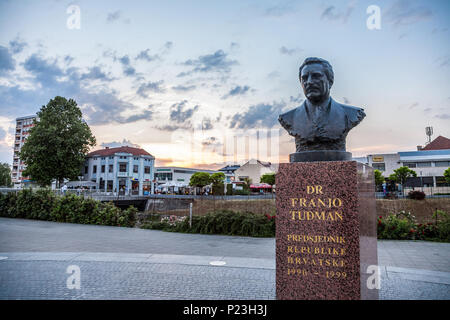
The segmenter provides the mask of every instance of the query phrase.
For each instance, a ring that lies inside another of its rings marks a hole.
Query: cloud
[[[7,47],[0,46],[0,74],[15,70],[15,61],[12,56]]]
[[[204,130],[209,130],[213,129],[213,123],[212,125],[211,119],[207,118],[204,118],[202,122],[202,126],[201,129]]]
[[[58,65],[57,59],[47,58],[37,54],[32,54],[22,63],[31,82],[32,87],[23,88],[18,85],[12,86],[0,85],[0,116],[15,117],[36,113],[42,105],[47,104],[49,100],[56,96],[61,96],[74,99],[82,110],[90,125],[95,125],[113,123],[124,123],[133,122],[143,119],[151,119],[153,113],[149,109],[128,117],[123,115],[140,109],[137,106],[119,98],[117,92],[107,87],[91,87],[89,79],[110,80],[109,76],[98,67],[91,67],[86,73],[80,72],[80,68],[74,67],[64,69]]]
[[[128,146],[137,148],[141,148],[140,146],[131,142],[131,141],[124,138],[122,142],[118,141],[106,142],[102,143],[100,146],[104,148],[108,147],[111,148],[115,148],[123,146]]]
[[[66,65],[70,65],[74,60],[74,58],[69,55],[66,55],[64,58],[64,63],[65,61]]]
[[[118,60],[122,65],[123,67],[123,71],[124,75],[129,76],[133,76],[137,73],[136,72],[135,68],[130,65],[130,59],[128,55],[126,55],[119,58],[114,57],[114,60]]]
[[[292,1],[288,1],[288,2],[281,3],[270,7],[266,9],[264,14],[267,16],[276,17],[280,17],[285,15],[294,11],[294,8],[292,4],[293,3]]]
[[[299,94],[295,97],[294,96],[290,96],[289,101],[290,103],[299,104],[297,103],[302,103],[304,100],[303,96],[301,93]],[[344,101],[346,101],[346,98],[344,96]],[[348,102],[344,102],[346,103]]]
[[[243,129],[256,128],[261,127],[270,128],[278,124],[278,117],[282,112],[286,105],[284,102],[278,103],[274,102],[273,104],[267,104],[263,103],[255,105],[250,106],[246,112],[241,113],[237,113],[231,117],[229,128]]]
[[[52,86],[56,84],[57,78],[62,76],[64,73],[61,68],[57,64],[57,60],[50,61],[45,59],[41,57],[36,54],[32,54],[23,64],[25,69],[35,76],[36,80],[43,86]]]
[[[148,97],[147,92],[161,93],[165,92],[165,88],[161,87],[164,81],[162,80],[155,82],[150,82],[143,84],[138,88],[137,93],[139,95],[142,97],[146,98]]]
[[[419,105],[419,103],[417,102],[414,103],[409,106],[410,111],[412,109],[413,109]]]
[[[270,72],[267,76],[267,78],[272,79],[277,78],[281,76],[281,73],[280,72],[275,70],[275,71]]]
[[[145,110],[138,114],[135,114],[128,117],[124,117],[122,116],[118,118],[118,122],[121,123],[129,123],[136,122],[142,120],[152,120],[153,112],[152,110],[148,109],[149,110]],[[150,109],[153,106],[149,106]]]
[[[397,0],[386,12],[384,15],[384,20],[389,23],[395,26],[395,27],[409,25],[428,19],[432,16],[432,12],[430,9],[423,6],[413,6],[409,0]]]
[[[250,89],[250,87],[246,85],[244,86],[237,86],[229,91],[227,94],[222,97],[222,99],[226,99],[226,98],[234,96],[243,95],[247,93]]]
[[[0,141],[2,141],[6,136],[6,131],[2,128],[0,126]]]
[[[290,56],[303,50],[297,48],[289,49],[284,46],[282,46],[279,50],[281,54],[289,55]]]
[[[192,108],[189,108],[185,110],[184,109],[188,101],[184,100],[179,103],[176,103],[171,106],[170,116],[170,120],[174,121],[178,123],[183,123],[192,118],[193,114],[198,110],[199,106],[197,105]]]
[[[436,118],[444,120],[450,120],[450,113],[447,113],[443,114],[435,115],[435,119]]]
[[[164,45],[164,49],[167,51],[171,50],[173,46],[173,42],[171,41],[167,41]]]
[[[438,67],[445,67],[450,65],[450,56],[443,56],[438,58],[434,61],[440,66]]]
[[[122,14],[120,10],[115,11],[110,13],[108,13],[107,18],[107,22],[110,23],[114,22],[119,20]]]
[[[223,145],[219,140],[218,138],[214,137],[209,137],[205,139],[200,143],[204,146],[218,147]]]
[[[179,85],[178,86],[174,86],[173,85],[172,90],[179,92],[185,92],[190,91],[196,89],[196,86],[194,85],[187,86]]]
[[[323,20],[336,21],[341,21],[342,23],[346,23],[351,15],[356,5],[357,0],[351,0],[344,9],[340,10],[336,8],[336,7],[332,5],[325,8],[321,15],[321,19]]]
[[[230,46],[230,50],[236,50],[240,48],[240,45],[239,44],[235,42],[231,42]]]
[[[10,41],[9,43],[10,47],[12,53],[15,54],[22,52],[25,46],[27,46],[27,43],[22,40],[18,37],[14,38],[16,39]]]
[[[111,81],[112,79],[112,77],[111,77],[104,72],[103,72],[99,66],[95,66],[90,68],[89,67],[89,72],[82,74],[80,78],[82,80],[88,80],[86,79],[93,80],[98,80]]]
[[[149,53],[150,49],[147,49],[142,51],[136,56],[135,60],[145,60],[149,62],[156,60],[160,60],[160,56],[158,54],[150,55]]]
[[[238,64],[237,60],[231,60],[227,58],[227,54],[222,50],[218,50],[214,53],[201,56],[197,59],[190,59],[184,62],[183,65],[195,67],[192,70],[178,74],[178,78],[184,76],[199,72],[201,73],[208,72],[223,72],[227,73],[231,70],[231,66]]]

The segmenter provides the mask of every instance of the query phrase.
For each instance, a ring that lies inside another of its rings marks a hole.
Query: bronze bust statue
[[[279,123],[286,129],[290,135],[295,137],[296,153],[290,154],[290,162],[326,161],[351,160],[351,153],[347,152],[345,140],[348,133],[351,129],[360,123],[365,116],[364,109],[339,103],[330,98],[330,90],[334,80],[333,70],[328,61],[320,58],[311,57],[304,60],[299,70],[299,79],[306,98],[302,105],[290,111],[279,116]]]

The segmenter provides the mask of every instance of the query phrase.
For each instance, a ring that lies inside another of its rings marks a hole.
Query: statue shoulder
[[[298,107],[291,110],[283,114],[279,115],[279,116],[278,120],[283,127],[288,130],[292,127],[294,122],[295,116],[298,111],[302,111],[304,108],[304,103]]]
[[[342,109],[345,113],[351,122],[355,122],[356,121],[359,123],[366,115],[363,108],[339,103],[336,102]]]
[[[354,127],[360,123],[365,117],[366,115],[363,108],[343,104],[336,102],[333,100],[335,104],[339,106],[346,116],[347,120],[347,127],[350,129]]]

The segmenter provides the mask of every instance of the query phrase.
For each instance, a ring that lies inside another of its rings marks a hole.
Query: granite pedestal
[[[377,261],[376,219],[373,168],[354,161],[330,161],[328,162],[301,162],[280,164],[276,179],[277,192],[276,199],[277,212],[276,233],[276,289],[277,299],[314,299],[340,300],[347,299],[378,299],[378,290],[372,285],[377,282],[372,280],[376,269]]]

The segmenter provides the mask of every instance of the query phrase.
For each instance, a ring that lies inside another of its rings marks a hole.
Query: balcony
[[[117,177],[128,177],[129,175],[129,173],[127,172],[118,172],[117,175]]]

